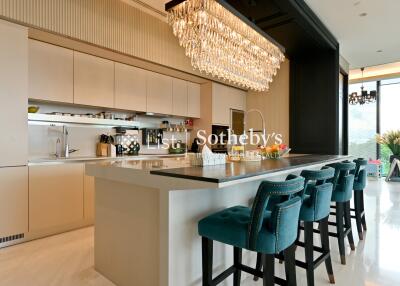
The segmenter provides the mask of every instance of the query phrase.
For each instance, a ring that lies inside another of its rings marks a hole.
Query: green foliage
[[[392,152],[395,155],[400,155],[400,130],[396,130],[398,131],[389,131],[385,133],[382,135],[377,135],[377,142],[383,146],[387,146]]]
[[[390,166],[390,157],[392,154],[392,153],[388,146],[384,145],[381,145],[380,152],[380,156],[382,163],[382,169],[383,175],[385,175],[389,172]]]

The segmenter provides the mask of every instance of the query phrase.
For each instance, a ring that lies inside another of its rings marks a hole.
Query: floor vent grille
[[[3,243],[12,241],[24,238],[24,234],[22,233],[23,234],[10,235],[12,236],[4,237],[0,238],[0,243]]]

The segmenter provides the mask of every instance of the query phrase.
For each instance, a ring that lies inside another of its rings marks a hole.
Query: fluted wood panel
[[[179,47],[178,42],[167,23],[121,1],[117,0],[0,0],[0,17],[18,22],[33,27],[46,30],[103,47],[119,52],[188,72],[194,73],[189,61],[186,57],[183,49]]]
[[[270,86],[270,89],[266,92],[259,92],[249,91],[247,95],[246,102],[247,110],[252,109],[257,109],[261,111],[265,119],[267,133],[270,134],[274,133],[278,134],[282,134],[283,140],[284,143],[289,144],[289,75],[290,69],[289,60],[285,60],[282,65]],[[257,130],[262,129],[261,120],[257,113],[249,113],[248,118],[248,127]],[[275,140],[272,140],[267,143],[273,144]]]

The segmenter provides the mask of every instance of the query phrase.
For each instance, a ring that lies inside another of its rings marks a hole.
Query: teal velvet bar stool
[[[364,201],[364,190],[367,184],[367,173],[366,168],[368,161],[362,158],[359,158],[352,161],[356,164],[356,169],[352,172],[355,176],[353,188],[354,192],[354,209],[350,210],[354,212],[354,216],[352,216],[356,221],[357,229],[360,241],[364,239],[364,233],[367,229],[365,216]]]
[[[336,233],[329,232],[330,235],[338,239],[339,251],[341,260],[341,264],[345,265],[346,264],[344,239],[345,239],[346,234],[352,251],[355,250],[354,239],[353,239],[351,223],[350,202],[352,195],[354,180],[354,175],[350,173],[355,170],[357,164],[348,161],[337,163],[327,165],[335,169],[335,174],[331,181],[333,184],[332,202],[335,202],[336,213],[330,213],[336,215],[336,222],[329,222],[329,225],[333,225],[336,226]]]
[[[234,286],[240,286],[241,270],[264,279],[263,286],[279,284],[284,285],[296,285],[294,246],[297,236],[298,221],[302,199],[297,194],[304,189],[304,178],[291,175],[284,182],[264,181],[259,186],[252,208],[237,206],[226,209],[206,217],[199,221],[198,228],[199,234],[202,238],[203,286],[212,286],[218,284],[233,274]],[[232,266],[213,279],[212,267],[213,255],[213,241],[217,241],[234,247],[234,262]],[[263,272],[242,264],[242,248],[260,253],[264,271]],[[286,280],[274,276],[274,262],[275,254],[283,251],[286,258],[285,262]],[[274,204],[268,212],[266,207],[271,200]]]
[[[333,187],[333,183],[326,182],[334,177],[335,169],[328,167],[324,167],[320,170],[303,170],[300,175],[305,178],[305,188],[301,195],[303,203],[302,204],[299,217],[300,222],[304,222],[304,243],[297,240],[296,245],[300,246],[305,248],[305,262],[296,259],[296,265],[307,270],[307,282],[308,286],[314,285],[314,270],[324,261],[327,270],[330,283],[335,283],[331,259],[329,241],[328,220]],[[314,222],[319,222],[321,241],[321,247],[314,246],[313,235],[314,231],[313,226]],[[261,270],[261,256],[257,255],[257,269]],[[314,251],[318,252],[321,254],[314,262]],[[280,259],[284,260],[285,256],[279,255]]]
[[[328,167],[324,167],[320,170],[303,170],[300,175],[305,178],[305,186],[303,198],[303,202],[300,213],[299,221],[304,223],[304,243],[299,241],[296,244],[305,248],[305,262],[296,260],[296,265],[307,270],[307,285],[312,286],[315,284],[314,279],[314,270],[324,261],[328,276],[330,284],[335,284],[330,252],[329,238],[328,221],[333,188],[333,184],[329,181],[334,177],[335,169]],[[321,247],[314,246],[313,226],[315,221],[319,223],[319,231],[321,238]],[[314,251],[319,252],[320,256],[314,260]]]

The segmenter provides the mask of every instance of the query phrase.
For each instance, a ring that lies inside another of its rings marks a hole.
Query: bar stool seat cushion
[[[199,221],[198,229],[199,231],[199,235],[210,239],[241,248],[248,249],[249,224],[251,220],[251,209],[243,206],[234,206],[208,216]],[[256,248],[258,252],[267,253],[275,253],[276,239],[276,235],[271,231],[269,231],[270,227],[271,226],[265,225],[261,228]],[[266,223],[270,222],[272,213],[271,211],[264,211],[264,222]]]

